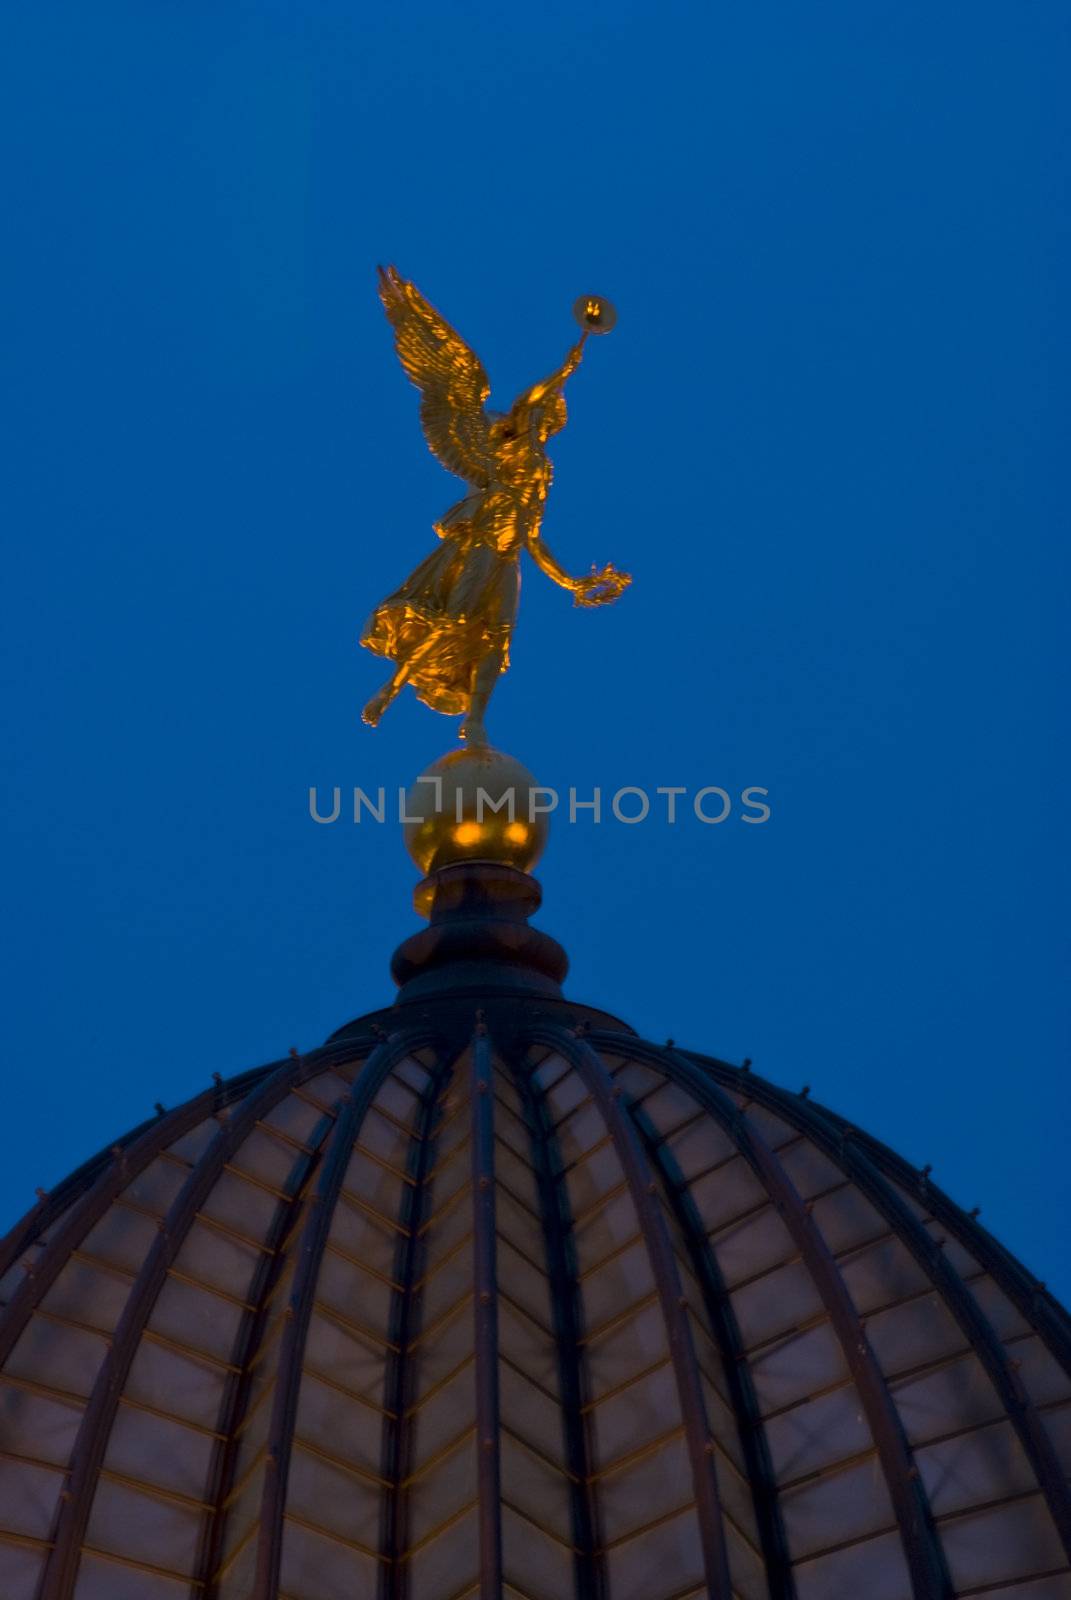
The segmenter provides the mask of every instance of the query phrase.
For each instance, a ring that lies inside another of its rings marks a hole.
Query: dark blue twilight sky
[[[768,786],[770,823],[558,825],[543,865],[544,924],[571,950],[571,994],[614,1010],[645,1032],[709,1050],[814,1093],[921,1163],[1068,1297],[1067,704],[1071,17],[1064,0],[966,3],[406,5],[39,0],[6,8],[2,26],[5,614],[7,791],[4,1225],[78,1160],[150,1111],[390,1000],[389,952],[413,927],[411,869],[395,829],[310,822],[308,785],[403,783],[452,743],[455,727],[406,699],[374,735],[356,721],[384,666],[355,647],[364,615],[432,546],[431,523],[460,491],[426,453],[374,290],[374,263],[394,259],[482,352],[501,402],[556,363],[573,337],[572,299],[593,288],[617,300],[621,321],[574,378],[545,534],[574,570],[611,558],[636,576],[618,607],[583,613],[529,568],[513,665],[493,704],[492,732],[548,784]]]

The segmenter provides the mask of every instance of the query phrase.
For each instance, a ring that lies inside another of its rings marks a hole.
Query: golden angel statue
[[[544,446],[567,422],[562,388],[579,363],[588,333],[608,331],[615,319],[608,301],[582,298],[574,309],[584,331],[556,371],[521,394],[507,414],[486,410],[489,382],[478,357],[412,284],[391,268],[380,271],[380,292],[404,371],[421,393],[421,418],[428,445],[441,464],[464,480],[469,491],[433,525],[441,543],[375,611],[361,636],[362,645],[394,662],[394,674],[363,710],[364,721],[375,726],[406,682],[426,705],[446,714],[465,714],[460,736],[471,745],[487,745],[483,716],[498,675],[508,668],[510,639],[519,599],[521,551],[526,550],[546,575],[573,594],[575,604],[591,606],[615,601],[631,579],[610,565],[579,578],[567,574],[541,540],[540,525],[553,471]]]

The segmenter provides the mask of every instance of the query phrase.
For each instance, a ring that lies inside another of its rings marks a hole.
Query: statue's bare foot
[[[468,745],[474,747],[487,747],[489,743],[481,717],[475,717],[470,714],[462,724],[459,730],[459,737]]]
[[[380,691],[367,703],[362,712],[362,720],[371,727],[377,726],[391,701],[392,697],[389,686]]]

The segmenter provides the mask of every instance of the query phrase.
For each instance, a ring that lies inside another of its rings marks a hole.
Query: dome
[[[639,1039],[624,1022],[563,997],[564,953],[526,920],[539,902],[534,880],[505,863],[460,862],[440,868],[417,892],[431,922],[395,955],[396,1004],[345,1026],[322,1047],[223,1081],[129,1133],[40,1200],[6,1240],[0,1265],[0,1592],[5,1600],[463,1600],[724,1600],[1067,1599],[1071,1512],[1064,1472],[1071,1445],[1071,1342],[1066,1314],[1020,1265],[922,1173],[826,1108],[707,1054]]]

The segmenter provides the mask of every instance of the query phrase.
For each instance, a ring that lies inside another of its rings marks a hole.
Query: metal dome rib
[[[599,1057],[582,1042],[576,1042],[562,1029],[548,1029],[545,1035],[536,1034],[537,1041],[550,1044],[574,1067],[582,1083],[603,1117],[624,1175],[645,1241],[670,1348],[690,1460],[707,1587],[713,1594],[729,1593],[731,1583],[722,1507],[714,1461],[714,1445],[680,1274],[666,1222],[658,1201],[658,1191],[635,1125],[618,1103],[614,1087]]]
[[[642,1102],[632,1107],[632,1116],[643,1138],[648,1160],[660,1175],[668,1206],[684,1239],[702,1292],[704,1309],[722,1357],[727,1393],[737,1420],[741,1446],[754,1505],[757,1529],[771,1600],[795,1594],[790,1568],[791,1563],[770,1455],[743,1342],[725,1283],[700,1215],[666,1139],[645,1117]]]
[[[556,1340],[564,1442],[564,1460],[569,1476],[570,1511],[578,1593],[599,1600],[605,1600],[606,1586],[589,1486],[592,1474],[591,1452],[583,1413],[584,1387],[581,1359],[581,1322],[578,1305],[577,1267],[572,1238],[572,1214],[563,1182],[564,1168],[560,1149],[544,1098],[533,1092],[530,1074],[516,1056],[506,1058],[506,1066],[526,1119],[545,1242]]]
[[[284,1247],[298,1209],[306,1201],[328,1141],[337,1124],[337,1112],[333,1109],[324,1111],[306,1140],[308,1148],[299,1155],[287,1186],[287,1198],[280,1201],[265,1240],[265,1246],[249,1290],[249,1305],[234,1350],[234,1371],[229,1377],[220,1412],[218,1442],[207,1477],[206,1501],[212,1509],[204,1527],[195,1570],[202,1595],[211,1595],[221,1560],[227,1506],[235,1483],[239,1430],[249,1404],[251,1367],[264,1338],[269,1309],[286,1261]]]
[[[683,1083],[700,1106],[716,1119],[764,1186],[773,1206],[780,1213],[820,1294],[866,1412],[888,1487],[913,1581],[913,1594],[937,1599],[952,1592],[929,1506],[921,1489],[894,1406],[836,1266],[801,1199],[768,1145],[750,1124],[745,1113],[712,1084],[699,1079],[684,1058],[623,1036],[605,1035],[605,1043],[614,1050],[627,1049],[629,1059],[652,1062],[672,1080]]]
[[[398,1238],[394,1260],[395,1287],[389,1325],[391,1347],[385,1377],[382,1458],[382,1474],[386,1484],[380,1536],[384,1568],[384,1586],[388,1595],[397,1594],[408,1537],[407,1498],[403,1487],[411,1474],[413,1429],[405,1424],[412,1402],[417,1398],[411,1387],[412,1370],[405,1353],[420,1330],[420,1301],[418,1285],[423,1276],[424,1256],[421,1231],[426,1218],[426,1204],[430,1191],[428,1179],[435,1156],[437,1134],[443,1118],[442,1097],[445,1073],[454,1061],[453,1053],[443,1058],[421,1095],[406,1162],[407,1185],[403,1188],[400,1221],[404,1230]]]
[[[858,1128],[828,1107],[792,1094],[748,1072],[746,1085],[756,1101],[795,1118],[803,1128],[808,1109],[819,1114],[837,1132],[838,1140],[854,1144],[892,1186],[930,1212],[943,1228],[983,1263],[1005,1295],[1027,1319],[1043,1328],[1057,1359],[1071,1376],[1071,1315],[977,1219],[977,1213],[966,1213],[930,1178],[930,1168],[921,1171],[874,1136]],[[688,1050],[679,1052],[724,1085],[741,1083],[742,1069],[709,1054]]]
[[[868,1158],[842,1130],[831,1126],[817,1108],[802,1099],[788,1111],[795,1125],[840,1166],[845,1175],[874,1206],[911,1253],[949,1307],[968,1344],[979,1356],[1036,1476],[1067,1554],[1071,1557],[1071,1506],[1056,1452],[1016,1374],[1016,1370],[994,1328],[943,1253],[942,1242],[932,1236]]]
[[[1071,1558],[1071,1502],[1053,1444],[1042,1425],[993,1326],[944,1257],[941,1243],[929,1234],[899,1196],[849,1138],[828,1126],[819,1110],[798,1097],[795,1107],[782,1095],[780,1105],[799,1129],[840,1166],[844,1173],[872,1203],[915,1258],[951,1310],[969,1346],[977,1353],[1029,1460],[1059,1533],[1066,1554]],[[674,1051],[657,1052],[663,1062],[676,1059]],[[704,1102],[709,1090],[704,1084]],[[680,1064],[691,1066],[683,1057]]]
[[[50,1192],[40,1192],[37,1204],[8,1232],[0,1246],[0,1281],[11,1271],[25,1251],[43,1238],[59,1221],[71,1222],[75,1238],[83,1227],[80,1219],[71,1218],[68,1213],[92,1192],[95,1215],[104,1211],[130,1171],[141,1171],[168,1143],[193,1127],[204,1117],[238,1100],[252,1084],[281,1064],[277,1063],[249,1070],[224,1084],[222,1080],[180,1106],[142,1122],[107,1148],[85,1162]],[[58,1260],[64,1259],[65,1247],[61,1242],[55,1253]],[[43,1264],[38,1262],[37,1271],[43,1270]]]
[[[306,1339],[317,1282],[333,1216],[348,1165],[370,1105],[392,1069],[415,1049],[434,1043],[434,1035],[405,1029],[378,1047],[368,1059],[328,1138],[322,1170],[297,1246],[297,1263],[293,1289],[286,1309],[268,1438],[266,1467],[260,1511],[254,1593],[276,1594],[279,1588],[288,1468],[293,1440]]]
[[[267,1075],[222,1125],[172,1205],[135,1282],[87,1406],[73,1455],[69,1491],[61,1510],[41,1589],[41,1600],[66,1600],[74,1591],[75,1574],[93,1496],[118,1399],[158,1295],[198,1212],[232,1156],[258,1123],[310,1071],[309,1064],[291,1060]],[[382,1063],[392,1064],[398,1052],[382,1045],[366,1062],[366,1071],[374,1085]],[[350,1128],[356,1137],[352,1104],[339,1116],[335,1132]],[[273,1527],[270,1517],[261,1525]],[[307,1249],[303,1240],[303,1267]]]

